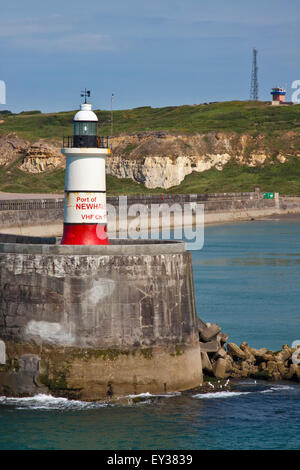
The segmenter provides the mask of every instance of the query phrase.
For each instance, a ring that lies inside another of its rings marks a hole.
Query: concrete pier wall
[[[146,392],[162,392],[187,389],[201,385],[202,372],[193,285],[193,273],[190,253],[186,252],[184,243],[117,240],[109,246],[62,246],[54,243],[55,239],[40,240],[37,244],[21,237],[0,236],[0,339],[6,344],[6,365],[0,366],[0,394],[22,394],[23,380],[16,378],[27,368],[31,374],[32,393],[37,393],[36,387],[45,387],[55,394],[93,400],[112,394],[117,395]],[[14,385],[16,380],[22,384],[21,388]],[[25,395],[29,393],[27,383]]]
[[[166,204],[171,207],[174,203],[182,208],[187,204],[193,207],[196,203],[204,205],[205,223],[214,223],[263,217],[275,214],[300,213],[300,197],[279,196],[274,199],[265,199],[260,191],[244,193],[197,194],[183,195],[144,195],[128,196],[127,201],[128,208],[135,204],[142,204],[147,207],[150,215],[152,204]],[[0,233],[7,233],[25,235],[46,236],[61,235],[63,226],[63,198],[47,199],[0,200]],[[119,205],[119,196],[109,196],[106,202],[115,208],[118,215]],[[115,230],[115,222],[108,217],[108,230]],[[159,226],[159,220],[151,219],[155,226]],[[179,224],[181,219],[179,216]]]

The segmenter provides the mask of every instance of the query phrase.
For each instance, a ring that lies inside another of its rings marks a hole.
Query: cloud
[[[4,21],[0,21],[0,39],[5,40],[7,45],[20,49],[43,50],[52,52],[64,51],[82,53],[113,50],[113,44],[110,35],[82,31],[76,32],[80,26],[76,22],[72,22],[65,21],[65,17],[61,15],[55,14],[48,17],[30,19],[26,18]]]
[[[51,33],[64,32],[71,30],[71,26],[63,20],[63,18],[58,15],[52,15],[48,18],[36,19],[32,19],[26,18],[9,20],[0,22],[0,38],[13,38],[22,36],[43,35]]]
[[[109,35],[90,32],[76,32],[76,25],[72,25],[65,22],[63,17],[59,15],[52,15],[47,19],[43,18],[39,19],[16,19],[4,22],[0,22],[0,39],[6,40],[6,43],[14,48],[21,49],[41,50],[57,52],[62,51],[82,53],[102,51],[108,51],[114,49],[111,37]]]
[[[113,48],[112,40],[110,36],[106,35],[91,33],[80,33],[82,34],[70,35],[64,37],[50,40],[53,46],[67,51],[82,52],[94,52],[99,51],[112,50]]]
[[[31,37],[27,37],[20,39],[15,39],[11,41],[12,45],[18,48],[23,48],[35,50],[44,50],[48,52],[56,52],[60,51],[71,52],[84,53],[102,51],[109,51],[114,49],[114,47],[110,36],[94,33],[80,33],[76,34],[69,34],[61,36],[41,37],[37,38]]]

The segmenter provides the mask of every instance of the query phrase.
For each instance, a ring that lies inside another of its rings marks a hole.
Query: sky
[[[17,112],[36,109],[45,112],[53,112],[77,109],[80,102],[80,91],[86,87],[92,91],[91,100],[95,109],[110,109],[110,94],[114,93],[113,109],[125,109],[143,106],[157,107],[227,100],[245,100],[249,99],[252,55],[252,47],[258,48],[259,99],[270,100],[270,91],[273,86],[286,86],[290,100],[292,82],[300,78],[300,0],[105,0],[49,0],[0,0],[0,79],[6,83],[6,104],[0,104],[0,108]]]

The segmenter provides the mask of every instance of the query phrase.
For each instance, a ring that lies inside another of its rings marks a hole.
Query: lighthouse
[[[81,94],[85,99],[80,109],[75,115],[73,120],[74,128],[73,136],[64,137],[61,151],[66,157],[65,193],[64,206],[64,229],[61,244],[66,245],[108,245],[107,230],[106,185],[105,163],[106,158],[110,153],[108,138],[98,136],[98,117],[92,110],[92,105],[86,101],[91,92],[86,90]]]

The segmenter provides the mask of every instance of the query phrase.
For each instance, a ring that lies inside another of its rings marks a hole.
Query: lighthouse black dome
[[[89,103],[82,103],[80,111],[78,111],[74,117],[73,121],[74,125],[74,147],[98,147],[98,136],[97,138],[98,130],[98,119],[96,115],[92,110],[92,105]]]

